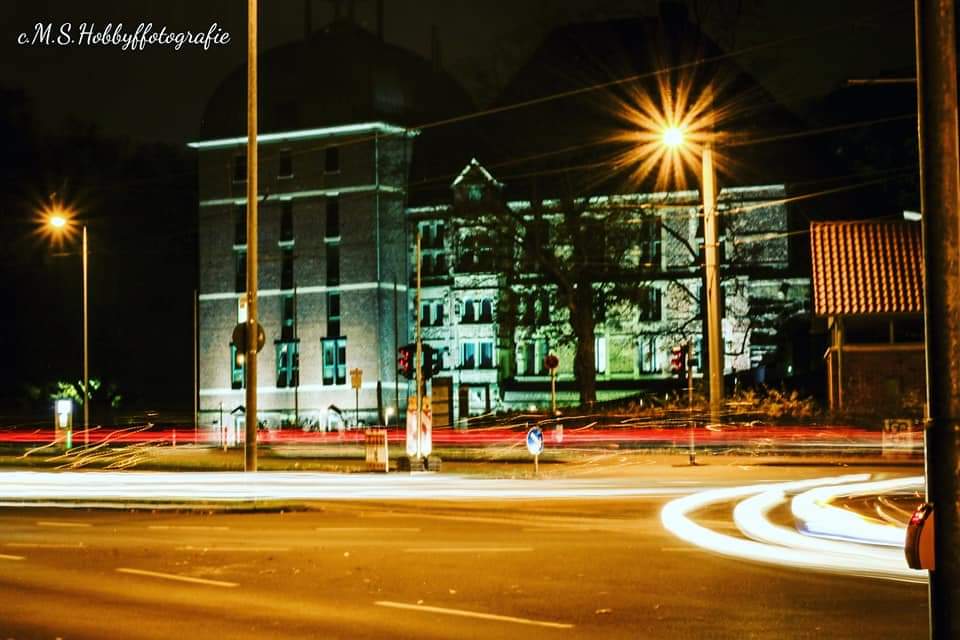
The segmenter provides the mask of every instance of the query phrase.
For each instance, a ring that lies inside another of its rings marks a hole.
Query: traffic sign
[[[545,368],[552,371],[559,367],[559,359],[556,355],[552,354],[547,354],[544,359],[544,364]]]
[[[232,335],[232,343],[238,347],[238,351],[245,352],[247,343],[247,329],[248,323],[244,322],[237,324],[233,330]],[[261,324],[257,323],[257,353],[261,351],[265,343],[265,333]]]
[[[350,369],[351,380],[351,384],[352,388],[356,390],[360,390],[362,385],[362,369],[358,368]]]
[[[534,426],[528,430],[526,437],[526,445],[531,455],[538,456],[543,452],[544,446],[544,442],[542,430],[538,427]]]

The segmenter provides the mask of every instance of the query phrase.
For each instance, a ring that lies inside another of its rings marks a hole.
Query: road
[[[719,556],[678,539],[660,524],[661,509],[682,491],[747,482],[782,481],[838,474],[837,468],[713,466],[705,468],[646,468],[642,484],[657,491],[617,497],[523,497],[426,500],[376,498],[314,501],[310,510],[281,512],[27,508],[0,508],[0,638],[18,638],[543,638],[926,638],[926,587],[921,584],[828,574]],[[730,505],[716,504],[693,515],[697,524],[737,536]],[[899,470],[887,468],[857,470],[893,474]]]

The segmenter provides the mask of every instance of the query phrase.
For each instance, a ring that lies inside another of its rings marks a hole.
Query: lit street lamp
[[[716,213],[716,180],[712,142],[708,139],[701,147],[701,176],[704,222],[704,240],[706,296],[707,355],[709,376],[709,394],[711,413],[716,417],[720,409],[724,393],[723,377],[724,367],[724,358],[722,346],[722,318],[720,312],[720,297],[718,259],[718,229]],[[686,132],[683,126],[670,125],[663,128],[661,135],[662,144],[671,150],[677,150],[686,144]]]
[[[88,362],[88,268],[87,231],[85,223],[82,227],[82,311],[83,333],[83,409],[84,445],[88,445],[89,419],[89,385]],[[47,225],[52,234],[58,237],[70,234],[71,216],[72,212],[55,201],[50,208],[44,212]]]

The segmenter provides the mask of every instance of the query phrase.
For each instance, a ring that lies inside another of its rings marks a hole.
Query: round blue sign
[[[534,426],[527,432],[526,439],[526,444],[530,454],[536,456],[542,453],[544,446],[544,441],[542,432],[539,427]]]

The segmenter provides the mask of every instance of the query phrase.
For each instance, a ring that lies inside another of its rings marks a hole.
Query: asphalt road
[[[421,638],[925,638],[927,634],[925,585],[831,575],[718,557],[680,541],[662,528],[658,513],[671,496],[655,495],[625,498],[410,501],[359,500],[318,502],[310,512],[213,512],[14,508],[0,509],[0,638]],[[836,475],[836,468],[714,467],[669,473],[671,486],[700,486],[699,472],[712,484]],[[729,509],[720,507],[697,514],[697,522],[736,535]]]

